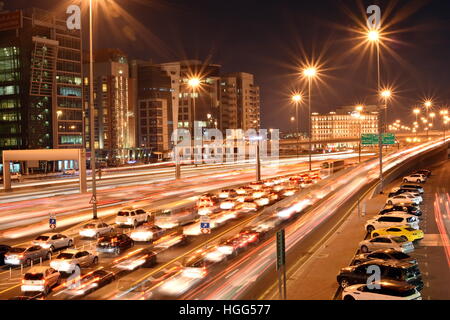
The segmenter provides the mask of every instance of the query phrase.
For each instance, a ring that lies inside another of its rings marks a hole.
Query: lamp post
[[[359,105],[355,107],[356,113],[354,113],[351,115],[358,119],[359,125],[358,138],[359,136],[358,151],[359,155],[358,156],[359,163],[361,163],[361,148],[362,130],[362,121],[364,118],[363,114],[362,114],[364,107],[361,105]]]
[[[94,80],[93,71],[93,33],[92,4],[92,0],[89,0],[89,31],[90,53],[89,89],[90,121],[90,142],[91,158],[90,163],[92,175],[92,197],[91,201],[93,209],[93,219],[97,219],[97,204],[96,181],[96,165],[95,142],[95,123],[94,100],[94,93],[93,84]]]
[[[368,41],[375,44],[376,48],[377,60],[377,92],[380,93],[381,89],[380,61],[380,33],[377,29],[372,29],[368,31],[367,36]],[[379,171],[380,189],[380,193],[383,194],[383,173],[382,146],[382,142],[383,122],[381,112],[383,107],[379,106],[378,118],[378,132],[379,138],[378,136],[379,152]],[[385,111],[385,117],[387,114]]]
[[[295,109],[296,127],[297,125],[296,130],[297,141],[296,145],[297,155],[297,159],[299,156],[299,121],[298,106],[301,101],[302,101],[302,97],[300,94],[296,94],[292,96],[292,100],[295,105]]]
[[[426,109],[426,115],[428,119],[429,117],[429,110],[432,106],[433,104],[431,100],[428,100],[424,102],[424,105]],[[427,130],[427,140],[429,140],[429,131],[427,128],[426,132]]]
[[[192,91],[192,114],[191,129],[191,133],[193,138],[194,144],[193,142],[194,148],[198,152],[195,137],[195,128],[196,108],[195,100],[196,90],[197,88],[200,84],[200,79],[196,77],[193,77],[188,80],[188,84],[190,87]],[[197,167],[197,163],[194,155],[194,162],[196,167]]]
[[[251,137],[250,138],[251,141],[256,141],[256,182],[262,181],[261,180],[261,172],[260,153],[260,148],[259,144],[262,139],[262,136],[258,136],[260,135]]]
[[[317,74],[317,69],[313,67],[309,67],[305,69],[304,68],[303,74],[308,80],[308,116],[309,122],[308,120],[309,126],[308,134],[309,136],[309,171],[312,171],[312,132],[311,105],[311,99],[312,101],[311,92],[312,80]]]

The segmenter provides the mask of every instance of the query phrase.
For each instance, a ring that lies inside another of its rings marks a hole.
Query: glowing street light
[[[295,117],[297,120],[296,126],[297,126],[296,130],[298,131],[296,133],[297,139],[296,149],[297,153],[297,157],[299,157],[299,120],[298,107],[299,103],[303,100],[303,98],[301,94],[294,94],[291,99],[292,101],[295,105]],[[292,119],[291,117],[291,121],[293,121]]]
[[[197,155],[199,155],[198,151],[199,151],[196,144],[197,143],[195,137],[195,131],[196,109],[195,98],[196,94],[196,90],[200,85],[201,81],[200,78],[196,77],[192,77],[188,79],[188,85],[192,90],[192,108],[193,106],[192,119],[191,124],[192,136],[194,140],[194,147],[197,151]],[[202,141],[202,146],[200,150],[200,156],[202,157],[201,153],[203,148],[203,139]],[[195,158],[194,160],[196,168],[197,166],[197,162]]]
[[[367,39],[371,42],[379,42],[380,38],[380,32],[377,30],[369,30],[367,35]]]

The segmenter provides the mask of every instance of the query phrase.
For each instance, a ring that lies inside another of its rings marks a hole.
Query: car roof
[[[27,273],[42,273],[51,268],[50,266],[35,266],[31,268],[30,268]]]
[[[413,266],[415,266],[414,265],[408,262],[399,260],[388,260],[376,259],[372,259],[374,260],[367,261],[360,264],[361,265],[366,265],[377,264],[385,266],[397,267],[402,268],[407,268]]]
[[[406,213],[407,212],[403,213],[401,212],[405,212],[403,211],[394,211],[390,212],[386,213],[387,214],[383,216],[397,216],[405,218],[406,217],[415,217],[414,215]]]
[[[60,233],[46,233],[39,235],[42,236],[47,236],[51,237],[51,236],[59,234]]]
[[[72,249],[67,249],[61,252],[62,253],[68,253],[75,254],[79,252],[81,252],[84,250]]]

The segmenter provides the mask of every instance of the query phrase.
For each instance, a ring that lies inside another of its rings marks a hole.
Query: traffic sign
[[[200,229],[203,234],[207,234],[211,233],[210,222],[210,217],[206,215],[207,216],[201,216],[200,219]]]
[[[283,265],[284,267],[285,263],[285,230],[283,229],[279,231],[278,231],[276,235],[277,241],[277,266],[276,264],[277,270],[280,270]]]
[[[55,229],[56,227],[56,217],[53,217],[53,216],[49,218],[49,226],[51,229]]]
[[[378,144],[378,135],[376,134],[362,134],[361,137],[361,144],[364,145],[371,145]]]
[[[395,134],[391,133],[384,133],[382,137],[382,141],[383,145],[394,145],[396,140]]]
[[[96,204],[97,202],[96,198],[93,194],[89,203],[90,204]]]

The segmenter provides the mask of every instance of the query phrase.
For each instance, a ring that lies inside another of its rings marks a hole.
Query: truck
[[[324,169],[329,169],[329,173],[332,174],[344,169],[345,167],[345,161],[343,160],[337,160],[339,161],[328,162],[324,162],[321,164],[321,168]]]

